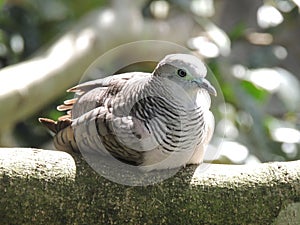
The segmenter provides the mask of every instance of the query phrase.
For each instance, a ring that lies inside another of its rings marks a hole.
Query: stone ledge
[[[211,165],[203,172],[201,167],[189,166],[181,170],[174,176],[162,182],[153,185],[132,187],[111,182],[99,175],[78,155],[72,156],[63,152],[36,149],[16,148],[0,148],[0,181],[1,201],[0,212],[1,224],[153,224],[279,224],[284,221],[288,224],[297,224],[300,220],[300,161],[268,163],[253,165],[238,166],[228,165]]]

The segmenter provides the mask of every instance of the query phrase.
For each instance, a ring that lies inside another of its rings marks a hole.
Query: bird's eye
[[[187,73],[185,70],[181,69],[180,68],[177,72],[177,73],[180,77],[184,77],[188,74]]]

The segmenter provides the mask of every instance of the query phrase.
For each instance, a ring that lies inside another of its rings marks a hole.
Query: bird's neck
[[[152,94],[150,95],[162,97],[169,100],[170,102],[174,102],[177,106],[178,105],[182,106],[188,110],[190,110],[200,107],[198,106],[197,97],[197,90],[191,90],[187,91],[185,90],[174,82],[166,78],[164,78],[153,76],[152,79],[148,81],[147,87],[149,91],[148,92]]]

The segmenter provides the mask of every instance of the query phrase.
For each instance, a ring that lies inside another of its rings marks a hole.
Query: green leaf
[[[256,100],[259,102],[265,102],[267,95],[268,97],[268,92],[256,86],[251,82],[244,80],[242,81],[241,82],[242,88]]]
[[[229,33],[229,37],[231,41],[234,41],[240,38],[241,37],[245,34],[245,30],[247,29],[247,25],[246,27],[245,23],[241,22],[235,26]]]
[[[0,8],[1,10],[4,4],[4,0],[0,0]]]

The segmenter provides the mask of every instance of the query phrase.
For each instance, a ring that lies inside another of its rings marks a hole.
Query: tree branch
[[[300,216],[300,161],[268,163],[262,164],[238,166],[234,165],[212,165],[206,170],[202,172],[200,167],[189,166],[181,170],[174,176],[162,182],[153,185],[132,187],[111,182],[99,175],[78,155],[71,156],[63,152],[32,149],[13,149],[1,148],[0,153],[0,183],[1,201],[0,212],[2,224],[110,224],[156,224],[160,223],[173,224],[280,224],[298,224]]]

